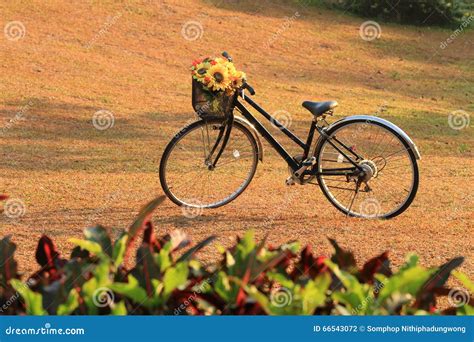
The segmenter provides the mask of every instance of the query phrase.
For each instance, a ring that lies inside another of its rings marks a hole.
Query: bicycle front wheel
[[[238,122],[234,122],[227,144],[216,164],[212,165],[223,141],[222,135],[225,127],[221,119],[198,120],[187,126],[174,136],[166,148],[162,157],[160,165],[160,182],[165,193],[176,205],[200,208],[217,208],[230,202],[239,196],[246,188],[255,174],[258,161],[258,148],[255,138],[247,128]],[[220,141],[216,149],[212,150],[218,140]]]

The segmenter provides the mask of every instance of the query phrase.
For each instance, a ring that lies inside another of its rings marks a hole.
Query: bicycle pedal
[[[288,186],[295,185],[295,182],[292,176],[291,176],[287,178],[285,182],[286,185]]]
[[[302,165],[305,166],[311,166],[316,164],[316,157],[313,156],[313,157],[307,159],[302,162]]]

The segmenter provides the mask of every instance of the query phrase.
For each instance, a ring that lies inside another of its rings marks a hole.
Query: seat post
[[[316,128],[317,120],[315,116],[311,122],[311,125],[309,130],[307,139],[306,144],[304,150],[303,156],[303,160],[307,159],[312,143],[314,136],[314,132]]]

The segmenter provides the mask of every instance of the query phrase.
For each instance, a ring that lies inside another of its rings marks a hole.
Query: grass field
[[[19,20],[24,26],[24,37],[14,39],[6,33],[0,37],[0,152],[0,191],[24,203],[25,214],[18,218],[0,217],[0,235],[13,234],[22,271],[29,272],[35,268],[34,249],[39,235],[46,233],[53,237],[61,252],[71,248],[68,238],[81,236],[83,228],[94,223],[102,223],[115,231],[127,225],[145,202],[161,194],[157,171],[163,149],[174,133],[193,117],[189,65],[194,58],[228,50],[258,92],[255,99],[271,112],[282,110],[291,113],[291,128],[303,136],[308,128],[310,115],[300,104],[305,100],[339,100],[336,118],[354,114],[377,114],[398,124],[415,140],[422,154],[420,188],[413,205],[402,215],[388,222],[346,218],[329,204],[316,186],[286,187],[287,166],[266,143],[264,159],[247,191],[235,201],[223,208],[207,211],[193,220],[184,217],[180,208],[167,201],[154,218],[159,233],[178,228],[184,229],[194,241],[216,233],[220,245],[229,245],[236,235],[252,227],[260,238],[267,234],[272,245],[299,238],[324,255],[332,251],[326,237],[335,238],[342,246],[353,249],[359,261],[389,249],[398,266],[409,252],[416,251],[425,265],[438,265],[451,257],[462,255],[468,258],[461,269],[473,277],[474,273],[473,195],[474,191],[473,131],[469,124],[458,130],[450,128],[448,117],[451,112],[461,110],[468,115],[474,111],[474,31],[462,31],[444,49],[439,46],[454,32],[446,29],[414,27],[380,23],[382,31],[380,39],[365,41],[359,35],[359,27],[365,20],[338,12],[275,1],[249,2],[170,1],[87,2],[9,2],[0,4],[2,25]],[[113,128],[97,130],[91,122],[97,110],[111,111],[114,116]],[[201,38],[189,40],[183,36],[183,26],[192,20],[202,25]],[[216,254],[212,247],[203,252],[204,257],[212,261]]]

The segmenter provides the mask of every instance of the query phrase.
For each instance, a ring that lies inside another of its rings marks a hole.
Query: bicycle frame
[[[327,139],[328,143],[331,145],[351,163],[353,167],[327,169],[319,172],[317,168],[312,167],[311,169],[304,171],[302,175],[323,175],[330,176],[353,175],[363,169],[345,153],[344,150],[358,159],[355,160],[364,159],[344,144],[335,137],[329,138],[323,128],[317,125],[316,119],[312,120],[308,135],[305,142],[302,140],[256,103],[249,97],[245,95],[245,91],[241,91],[239,95],[243,99],[252,107],[262,115],[296,144],[303,149],[303,156],[302,161],[306,160],[309,155],[311,147],[313,143],[315,130],[320,134],[320,138]],[[255,118],[243,104],[236,98],[235,103],[235,107],[239,109],[242,114],[269,143],[287,163],[294,173],[303,166],[303,163],[298,163],[273,136],[259,120]]]

